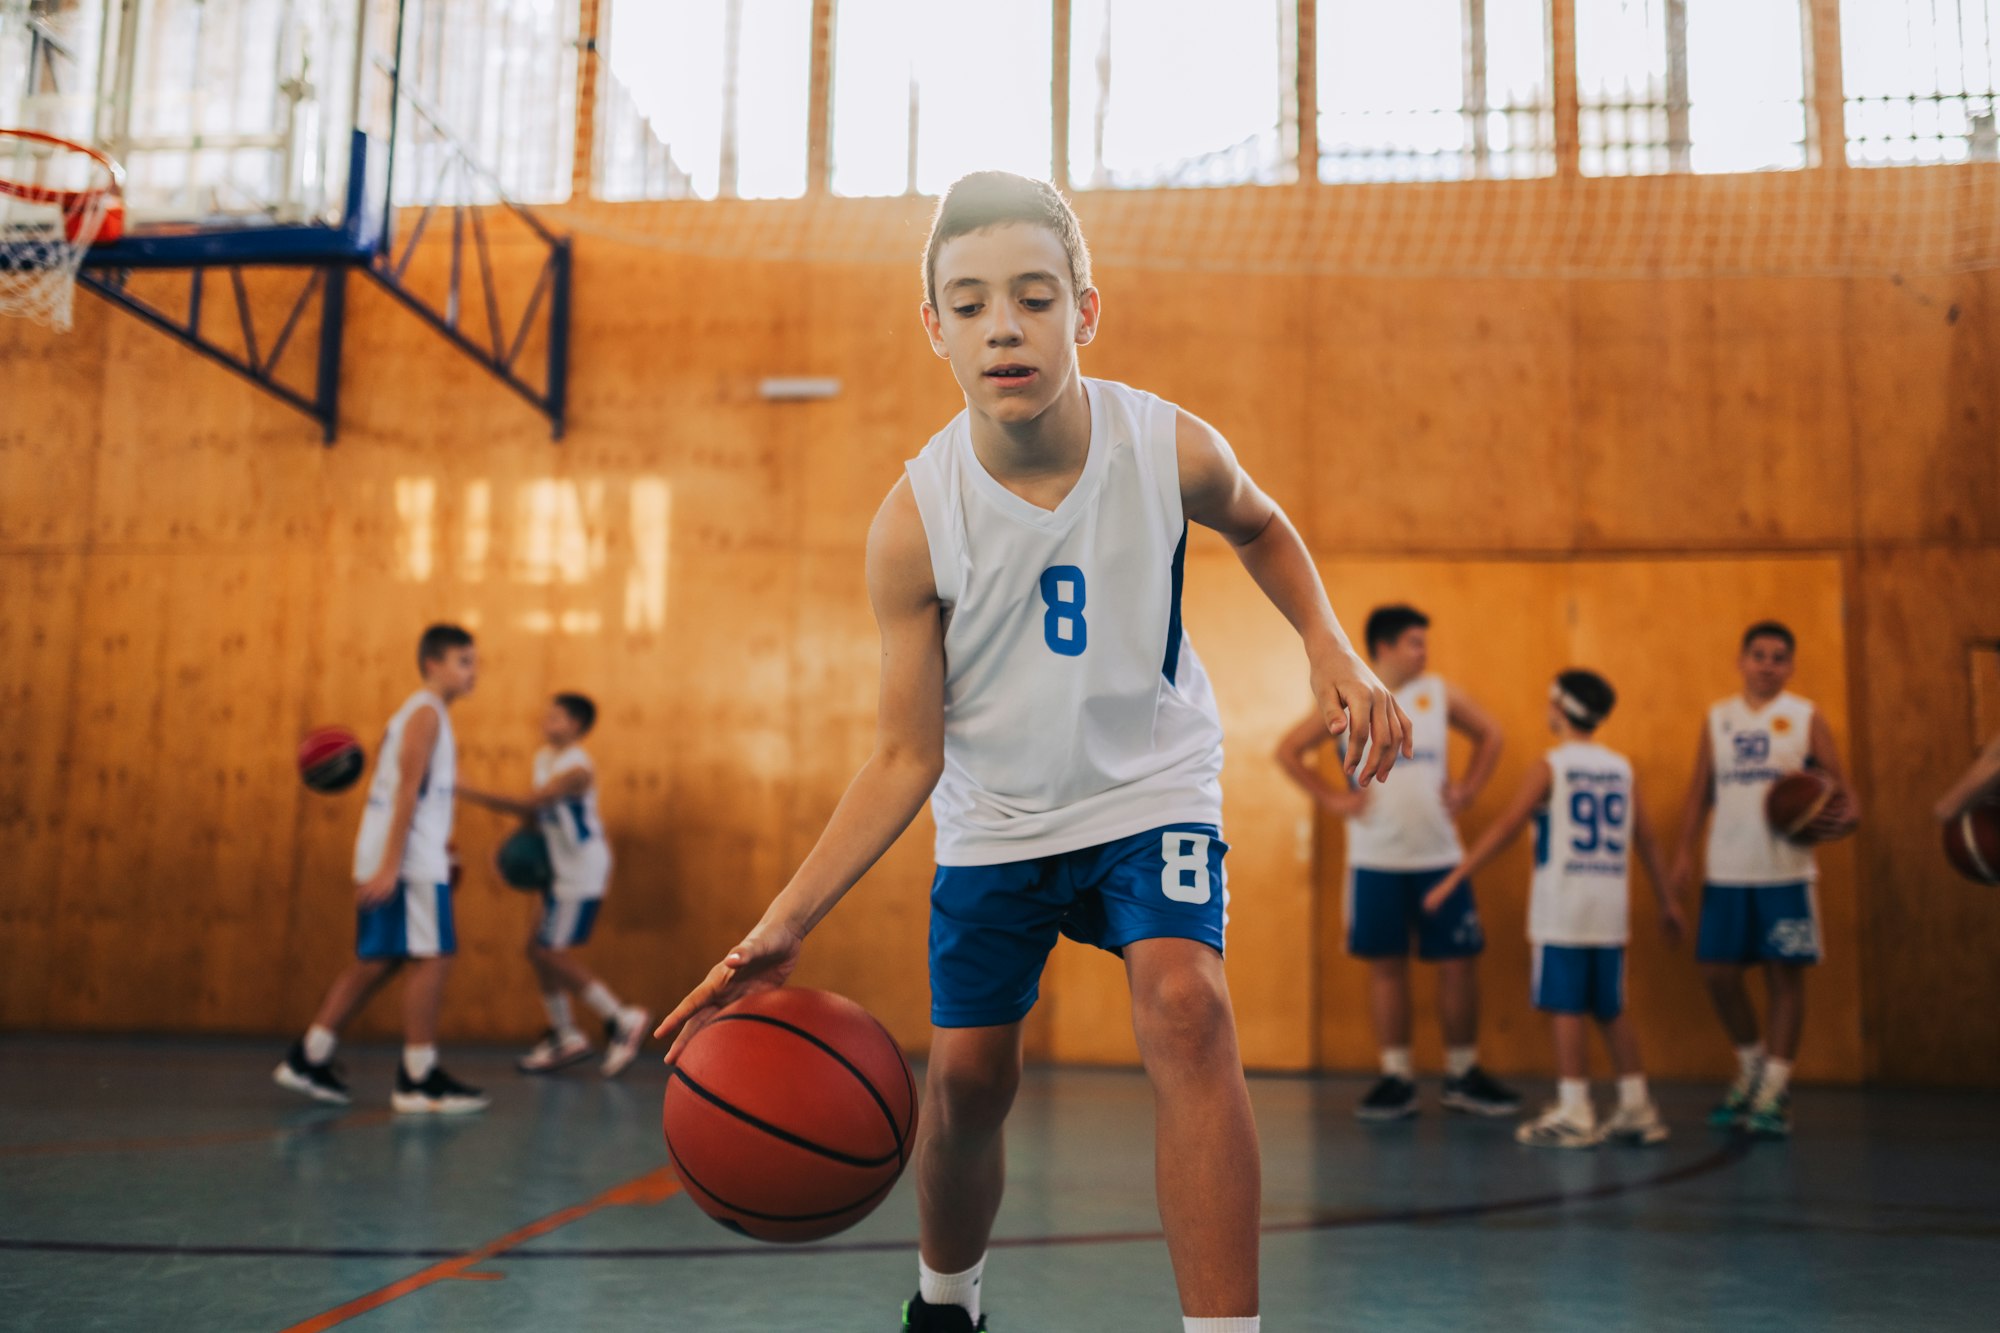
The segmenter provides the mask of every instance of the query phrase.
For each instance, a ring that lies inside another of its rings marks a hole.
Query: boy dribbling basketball
[[[1773,831],[1765,816],[1765,795],[1780,777],[1812,766],[1834,781],[1835,793],[1805,832],[1809,841],[1844,836],[1859,823],[1859,810],[1843,769],[1830,726],[1810,702],[1784,690],[1795,666],[1796,637],[1779,621],[1760,621],[1745,630],[1738,661],[1743,692],[1712,705],[1701,733],[1695,771],[1684,810],[1670,892],[1678,899],[1687,883],[1703,822],[1712,808],[1696,951],[1717,1015],[1735,1047],[1739,1072],[1709,1120],[1718,1127],[1742,1127],[1763,1138],[1790,1135],[1789,1085],[1803,1026],[1805,969],[1821,958],[1816,891],[1817,867],[1809,842],[1794,842]],[[1745,984],[1749,966],[1762,964],[1769,999],[1763,1036]]]
[[[1685,928],[1680,908],[1667,891],[1660,855],[1638,794],[1629,759],[1594,740],[1617,701],[1611,685],[1593,671],[1561,672],[1551,687],[1548,721],[1559,743],[1529,769],[1508,809],[1479,838],[1464,861],[1425,897],[1425,911],[1441,910],[1462,880],[1486,866],[1533,820],[1535,852],[1528,925],[1534,951],[1533,1004],[1551,1015],[1558,1074],[1558,1101],[1540,1117],[1519,1127],[1515,1138],[1529,1147],[1590,1148],[1607,1139],[1644,1147],[1664,1142],[1669,1135],[1650,1097],[1633,1028],[1625,1012],[1625,957],[1629,928],[1629,857],[1635,850],[1653,886],[1668,942],[1677,944]],[[1618,1110],[1600,1127],[1590,1098],[1587,1019],[1595,1017],[1618,1076]]]
[[[595,1048],[577,1027],[569,1004],[572,995],[591,1008],[606,1025],[607,1045],[600,1068],[605,1078],[616,1077],[629,1066],[644,1040],[650,1015],[641,1007],[623,1004],[606,984],[571,955],[591,938],[609,882],[613,858],[598,807],[595,768],[580,742],[594,727],[598,709],[588,696],[564,692],[553,697],[540,723],[545,744],[533,758],[533,790],[523,798],[498,795],[460,785],[458,795],[472,804],[534,822],[546,840],[554,879],[542,896],[526,948],[551,1025],[546,1035],[516,1063],[526,1073],[549,1073],[589,1059]]]
[[[948,362],[967,406],[911,463],[874,517],[866,576],[883,643],[877,742],[813,850],[755,927],[657,1029],[676,1038],[668,1063],[719,1006],[790,976],[807,935],[931,799],[938,832],[930,934],[933,1035],[916,1160],[921,1223],[919,1293],[905,1305],[904,1329],[964,1333],[983,1328],[980,1283],[1005,1171],[1002,1129],[1021,1077],[1022,1026],[1059,933],[1122,955],[1131,985],[1135,1031],[1157,1103],[1157,1194],[1188,1331],[1254,1333],[1258,1326],[1259,1153],[1222,962],[1225,887],[1220,817],[1221,729],[1207,679],[1180,622],[1180,597],[1188,522],[1217,530],[1305,641],[1313,688],[1329,731],[1352,731],[1351,774],[1374,738],[1362,784],[1384,777],[1406,744],[1407,720],[1340,630],[1302,540],[1209,425],[1147,393],[1079,375],[1076,349],[1094,338],[1101,310],[1080,231],[1066,200],[1046,183],[991,171],[963,178],[940,200],[926,251],[923,319],[933,352]]]
[[[376,758],[353,860],[357,917],[356,958],[329,988],[308,1030],[272,1074],[276,1083],[322,1102],[345,1105],[352,1099],[332,1060],[341,1028],[394,973],[404,973],[404,1046],[391,1099],[396,1112],[457,1114],[483,1110],[489,1098],[449,1076],[437,1062],[437,1016],[456,943],[451,893],[450,844],[457,754],[448,708],[474,688],[477,664],[472,636],[457,625],[438,624],[425,629],[417,650],[423,685],[392,716]]]

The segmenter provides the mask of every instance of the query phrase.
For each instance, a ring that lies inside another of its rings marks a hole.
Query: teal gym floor
[[[385,1110],[391,1048],[346,1051],[356,1107],[315,1110],[267,1081],[281,1043],[0,1038],[0,1328],[28,1330],[686,1330],[690,1333],[890,1333],[914,1280],[915,1196],[908,1180],[871,1219],[820,1248],[768,1248],[725,1233],[671,1188],[657,1127],[661,1079],[649,1062],[609,1086],[589,1072],[536,1081],[513,1075],[506,1050],[447,1049],[452,1071],[496,1093],[487,1114],[454,1122],[394,1120]],[[2000,1094],[1803,1089],[1796,1100],[1799,1135],[1791,1144],[1744,1144],[1699,1127],[1711,1088],[1661,1089],[1677,1137],[1663,1149],[1560,1154],[1514,1146],[1510,1126],[1427,1113],[1411,1124],[1366,1128],[1350,1118],[1360,1079],[1253,1079],[1265,1155],[1264,1319],[1267,1330],[1988,1330],[2000,1322]],[[1011,1126],[1008,1196],[987,1273],[987,1308],[996,1333],[1178,1333],[1178,1313],[1152,1201],[1149,1092],[1131,1072],[1031,1071]]]

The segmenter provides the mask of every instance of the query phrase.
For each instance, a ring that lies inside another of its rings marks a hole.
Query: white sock
[[[1561,1112],[1567,1119],[1580,1124],[1594,1123],[1594,1112],[1590,1098],[1588,1079],[1565,1079],[1558,1080],[1558,1105]]]
[[[553,1029],[558,1037],[566,1037],[576,1032],[568,996],[560,991],[542,993],[542,999]]]
[[[412,1082],[422,1082],[437,1065],[437,1047],[433,1044],[406,1044],[403,1049],[402,1063],[406,1074]]]
[[[1380,1055],[1380,1067],[1383,1075],[1408,1080],[1413,1079],[1413,1066],[1411,1052],[1408,1047],[1382,1048]]]
[[[1759,1100],[1774,1100],[1787,1091],[1793,1067],[1792,1061],[1770,1058],[1764,1062],[1762,1075],[1758,1086]]]
[[[1620,1076],[1618,1080],[1619,1109],[1635,1111],[1644,1109],[1650,1102],[1649,1090],[1646,1078],[1643,1072]]]
[[[581,1000],[604,1020],[611,1021],[619,1015],[621,1006],[616,997],[602,981],[594,981],[581,994]]]
[[[957,1274],[940,1274],[928,1267],[920,1257],[919,1261],[920,1297],[928,1305],[956,1305],[966,1309],[973,1323],[977,1324],[981,1314],[980,1285],[986,1260],[984,1256],[971,1268]]]
[[[323,1065],[330,1059],[339,1044],[337,1034],[328,1028],[315,1024],[306,1031],[302,1042],[304,1057],[309,1065]]]
[[[1746,1092],[1756,1085],[1765,1059],[1765,1049],[1761,1041],[1735,1047],[1739,1070],[1735,1086]]]
[[[1448,1077],[1456,1079],[1461,1078],[1477,1064],[1477,1050],[1475,1045],[1448,1047],[1445,1053],[1446,1072]]]
[[[1261,1323],[1260,1316],[1246,1316],[1244,1317],[1206,1318],[1184,1317],[1184,1333],[1260,1333]]]

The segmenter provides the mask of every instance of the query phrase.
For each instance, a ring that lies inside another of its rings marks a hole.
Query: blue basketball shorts
[[[1590,1015],[1605,1023],[1620,1016],[1625,1006],[1625,946],[1534,945],[1532,1005],[1542,1011],[1559,1014]]]
[[[1117,953],[1130,943],[1153,938],[1188,938],[1223,951],[1226,895],[1224,859],[1228,847],[1212,824],[1175,824],[1088,848],[1008,864],[937,867],[932,887],[929,944],[933,1024],[949,1028],[1006,1025],[1024,1018],[1038,999],[1040,975],[1059,935]]]
[[[1695,954],[1699,962],[1747,964],[1766,961],[1811,965],[1821,960],[1821,944],[1816,894],[1811,882],[1745,886],[1711,883],[1704,885]]]
[[[580,898],[556,896],[552,891],[544,891],[542,917],[536,933],[536,940],[545,948],[557,950],[579,947],[587,943],[592,933],[601,903],[601,897]]]
[[[400,880],[388,898],[357,913],[356,955],[364,961],[451,956],[456,947],[451,891],[448,884],[414,884]]]
[[[1351,956],[1367,959],[1407,957],[1414,936],[1418,957],[1424,961],[1442,961],[1479,956],[1485,943],[1470,880],[1454,891],[1435,915],[1423,911],[1422,898],[1450,872],[1451,867],[1419,871],[1382,870],[1349,866],[1346,887],[1347,949]]]

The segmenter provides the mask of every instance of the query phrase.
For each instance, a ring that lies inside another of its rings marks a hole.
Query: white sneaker
[[[516,1061],[517,1067],[522,1072],[535,1074],[552,1072],[588,1059],[594,1051],[590,1043],[579,1031],[573,1029],[566,1033],[547,1032],[531,1050]]]
[[[1670,1137],[1670,1130],[1661,1120],[1656,1106],[1649,1101],[1639,1108],[1622,1107],[1609,1118],[1602,1128],[1602,1137],[1631,1146],[1654,1146],[1664,1142]]]
[[[1602,1137],[1593,1120],[1576,1120],[1558,1106],[1549,1106],[1540,1117],[1518,1127],[1515,1137],[1518,1143],[1529,1146],[1570,1149],[1596,1148]]]
[[[615,1078],[632,1064],[648,1035],[651,1024],[650,1013],[639,1006],[629,1006],[621,1011],[610,1027],[610,1038],[602,1064],[602,1075],[607,1078]]]

